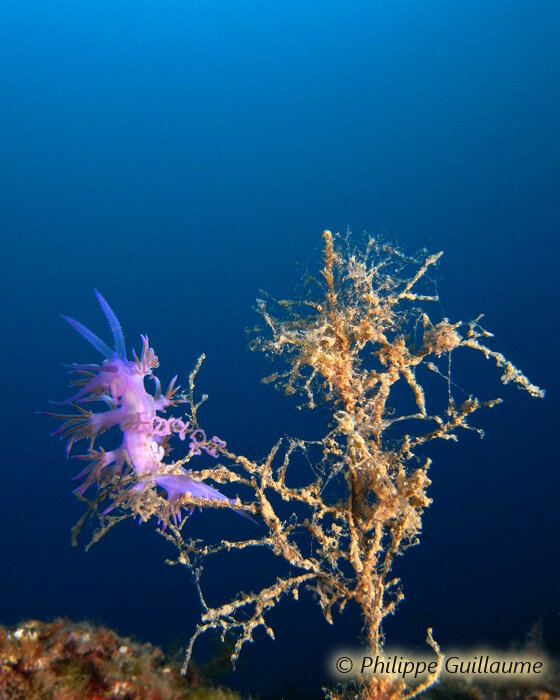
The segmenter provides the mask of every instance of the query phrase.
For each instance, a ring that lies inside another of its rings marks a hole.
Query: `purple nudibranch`
[[[188,497],[213,501],[235,502],[204,482],[192,478],[191,473],[180,467],[177,473],[162,473],[162,461],[168,451],[167,442],[174,433],[182,440],[189,438],[189,452],[197,456],[203,451],[214,457],[218,456],[218,448],[225,447],[226,442],[215,436],[209,439],[201,428],[192,426],[181,418],[158,415],[185,400],[174,396],[178,389],[173,378],[165,394],[161,390],[160,382],[153,372],[159,365],[158,359],[149,343],[147,336],[142,335],[143,348],[140,358],[133,352],[133,360],[128,360],[122,328],[115,314],[103,296],[96,290],[97,298],[110,326],[114,343],[113,349],[78,321],[66,316],[62,317],[97,350],[105,357],[103,364],[72,364],[70,371],[80,377],[71,384],[80,389],[62,404],[70,404],[77,412],[64,415],[47,413],[64,421],[53,434],[68,440],[67,449],[68,455],[74,443],[82,439],[90,439],[88,453],[75,456],[90,462],[75,479],[85,479],[75,491],[81,495],[93,484],[109,473],[122,473],[126,465],[131,465],[139,482],[132,488],[142,490],[153,483],[165,491],[171,516],[176,522],[181,519],[181,507],[186,508],[190,515],[195,507],[188,504]],[[109,450],[94,447],[97,437],[111,428],[119,428],[123,439],[119,447]],[[147,392],[143,382],[147,376],[154,381],[156,391],[153,395]],[[103,404],[99,411],[89,410],[83,406],[90,403]],[[106,509],[106,513],[116,507],[116,503]],[[242,511],[235,512],[251,517]]]

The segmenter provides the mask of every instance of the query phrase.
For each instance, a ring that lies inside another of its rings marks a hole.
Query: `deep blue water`
[[[71,493],[76,464],[65,460],[63,445],[48,436],[54,424],[36,412],[67,396],[63,362],[97,362],[96,352],[58,318],[60,312],[73,316],[107,339],[108,330],[92,292],[99,287],[118,313],[130,346],[139,347],[138,333],[147,332],[160,358],[162,383],[178,372],[184,379],[201,352],[207,355],[198,386],[211,396],[201,416],[205,426],[251,457],[263,456],[281,433],[305,436],[317,430],[321,418],[303,414],[258,380],[270,369],[264,359],[248,352],[244,329],[257,321],[252,307],[260,289],[288,297],[300,278],[293,261],[319,262],[321,229],[383,232],[410,253],[422,247],[446,252],[438,271],[442,303],[449,318],[471,318],[484,311],[497,347],[548,392],[542,402],[506,386],[504,405],[475,417],[487,438],[464,433],[459,444],[434,445],[431,495],[435,502],[425,515],[422,542],[398,562],[407,598],[386,627],[389,642],[420,646],[430,625],[442,645],[519,640],[540,619],[549,647],[560,650],[558,494],[559,325],[558,298],[560,155],[560,6],[556,1],[398,2],[32,2],[24,0],[0,5],[0,189],[2,336],[2,484],[0,490],[0,623],[60,615],[98,620],[129,635],[166,645],[185,642],[198,619],[197,597],[187,571],[165,566],[166,546],[149,528],[124,524],[87,553],[70,546],[70,529],[82,510]],[[264,696],[276,687],[298,687],[318,697],[327,653],[357,637],[360,621],[351,610],[330,629],[308,598],[285,604],[271,617],[278,641],[264,639],[247,650],[237,675],[225,678],[232,686]],[[226,514],[203,513],[192,520],[199,534],[234,526]],[[232,590],[240,572],[216,566],[211,591]],[[262,581],[273,564],[267,559],[248,562]],[[469,388],[483,394],[486,387],[481,373]]]

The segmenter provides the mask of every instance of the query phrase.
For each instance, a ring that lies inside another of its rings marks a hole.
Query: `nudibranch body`
[[[65,320],[105,357],[104,364],[73,364],[70,371],[81,376],[73,385],[80,387],[78,392],[62,403],[72,405],[78,412],[68,415],[50,414],[65,421],[53,434],[68,438],[67,454],[77,440],[90,439],[89,453],[77,456],[90,462],[76,478],[86,478],[75,491],[83,495],[89,487],[110,472],[121,473],[126,464],[131,466],[138,480],[134,490],[141,490],[152,484],[165,489],[172,517],[180,519],[182,505],[192,512],[193,508],[188,505],[189,497],[211,501],[233,501],[203,482],[194,479],[182,467],[171,473],[162,473],[162,463],[170,436],[175,433],[181,440],[189,439],[189,452],[199,455],[202,450],[217,458],[217,448],[224,447],[226,443],[215,436],[208,440],[203,430],[191,427],[188,421],[174,417],[166,418],[157,414],[184,401],[174,397],[176,377],[172,379],[166,393],[162,394],[160,382],[153,372],[160,364],[146,336],[142,336],[143,347],[140,359],[134,351],[134,360],[127,359],[123,333],[116,315],[101,294],[96,290],[97,297],[111,328],[114,342],[114,350],[77,320],[64,316]],[[95,449],[94,444],[99,435],[114,427],[118,427],[123,435],[120,447],[107,451],[102,448]],[[97,411],[87,410],[84,405],[92,402],[104,404],[105,410]],[[147,377],[155,382],[155,395],[147,392],[144,383]]]

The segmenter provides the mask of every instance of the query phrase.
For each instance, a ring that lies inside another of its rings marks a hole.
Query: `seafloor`
[[[73,622],[63,618],[50,622],[26,621],[13,628],[0,627],[0,699],[6,700],[235,700],[240,697],[232,691],[205,683],[195,671],[186,678],[179,673],[180,664],[171,662],[159,648],[147,643],[142,644],[120,636],[107,628],[84,622]]]
[[[215,685],[194,667],[185,678],[180,672],[181,659],[174,660],[167,657],[161,649],[149,643],[140,643],[119,635],[106,627],[63,619],[48,622],[30,620],[10,628],[0,626],[0,700],[241,700],[242,696],[229,689]],[[549,657],[549,674],[538,687],[490,686],[471,684],[452,685],[441,683],[422,695],[427,700],[560,700],[560,663]],[[543,649],[539,631],[537,627],[522,647],[526,650]],[[354,700],[360,697],[359,689],[348,687],[335,691],[334,696]],[[273,695],[266,700],[296,700],[280,694]],[[298,700],[306,695],[297,694]]]

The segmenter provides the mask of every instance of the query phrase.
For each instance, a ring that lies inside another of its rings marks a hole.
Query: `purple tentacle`
[[[98,290],[96,288],[95,293],[110,326],[115,345],[115,352],[121,359],[126,360],[126,350],[123,332],[120,324],[114,312],[107,302]]]
[[[111,359],[115,352],[103,341],[81,323],[65,315],[61,315],[64,320],[66,321],[102,354],[108,359]]]

